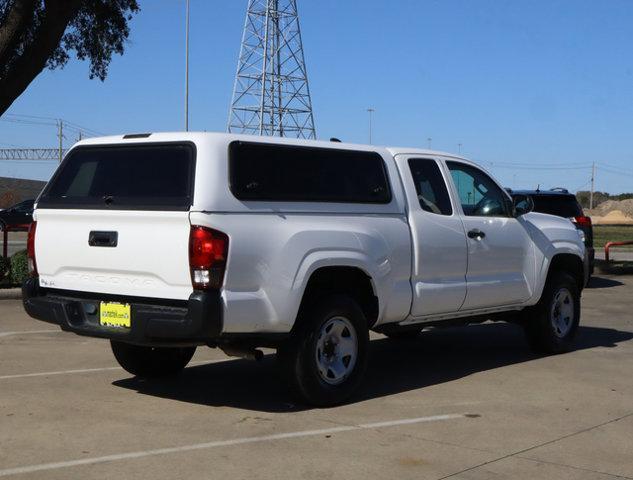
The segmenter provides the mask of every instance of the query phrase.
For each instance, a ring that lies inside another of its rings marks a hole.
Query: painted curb
[[[12,300],[21,299],[22,297],[22,293],[20,288],[7,288],[3,289],[0,289],[0,300]]]

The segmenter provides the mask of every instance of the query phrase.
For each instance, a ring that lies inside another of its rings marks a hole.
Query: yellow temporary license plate
[[[129,304],[112,303],[100,302],[100,324],[104,326],[123,328],[131,328],[131,308]]]

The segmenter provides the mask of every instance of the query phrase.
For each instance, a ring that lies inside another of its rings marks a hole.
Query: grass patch
[[[600,225],[594,225],[593,229],[594,233],[594,247],[597,249],[603,249],[607,242],[629,241],[633,241],[633,226],[622,226]],[[614,247],[614,251],[618,251],[615,249],[633,250],[633,245],[620,247]]]

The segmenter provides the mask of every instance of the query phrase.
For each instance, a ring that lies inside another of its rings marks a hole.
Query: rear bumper
[[[22,288],[24,308],[31,317],[60,326],[63,330],[73,332],[80,335],[116,340],[134,344],[156,346],[199,345],[212,343],[220,337],[222,330],[222,302],[219,291],[201,292],[193,292],[187,301],[173,302],[156,299],[141,299],[133,297],[117,299],[110,296],[101,297],[96,294],[85,294],[81,292],[58,291],[40,288],[37,278],[27,279]],[[104,300],[131,304],[131,328],[115,328],[99,325],[99,304]]]

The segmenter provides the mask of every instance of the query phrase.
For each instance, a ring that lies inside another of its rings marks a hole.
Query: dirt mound
[[[592,216],[592,220],[594,224],[599,225],[633,225],[633,217],[626,215],[620,210],[613,210],[602,216]]]
[[[620,201],[612,200],[608,200],[602,203],[592,210],[593,215],[603,217],[613,211],[618,211],[622,212],[625,216],[629,217],[633,217],[633,199],[628,199]]]

